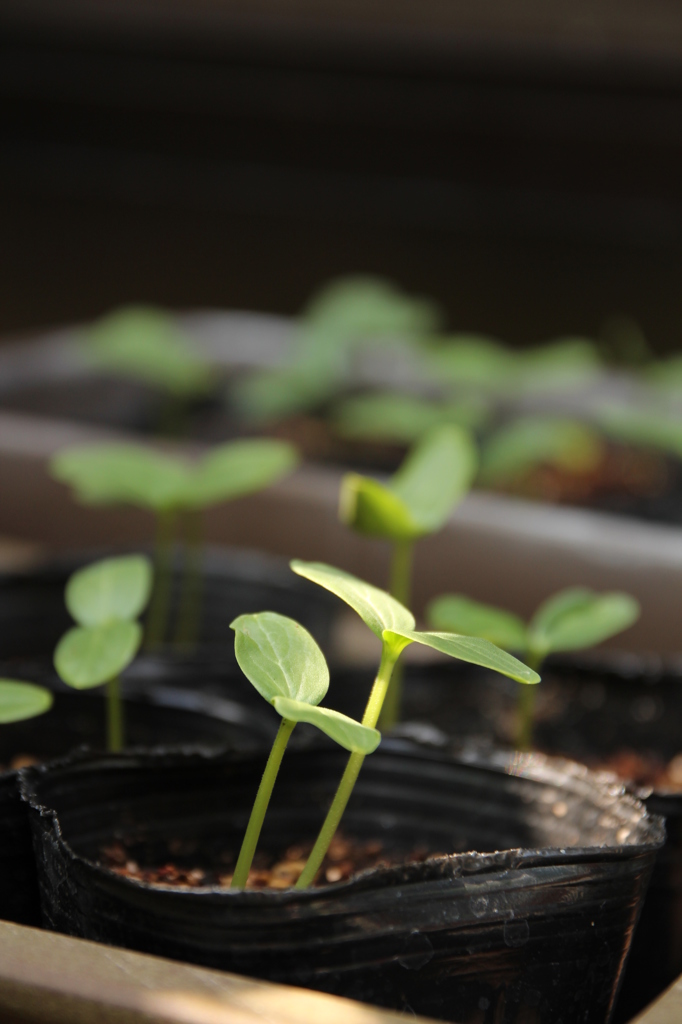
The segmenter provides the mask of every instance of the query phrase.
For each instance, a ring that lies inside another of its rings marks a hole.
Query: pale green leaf
[[[483,451],[481,466],[481,480],[492,483],[515,478],[536,466],[544,464],[574,472],[586,472],[595,468],[603,458],[604,446],[599,434],[592,428],[580,422],[549,417],[523,417],[502,428],[488,441]]]
[[[460,334],[442,339],[442,344],[432,349],[427,359],[427,365],[438,384],[445,381],[457,387],[474,387],[483,391],[495,391],[503,388],[512,370],[514,356],[499,342],[487,336]]]
[[[483,638],[505,650],[524,651],[527,645],[527,632],[525,623],[517,616],[505,610],[475,601],[463,595],[447,594],[432,600],[427,607],[426,616],[428,623],[436,630]]]
[[[0,682],[0,724],[7,724],[35,717],[46,712],[51,708],[53,701],[53,696],[47,689],[30,683],[2,678]]]
[[[334,429],[341,437],[399,444],[410,444],[417,440],[430,429],[439,425],[452,424],[474,429],[482,425],[488,414],[488,406],[484,401],[473,396],[445,403],[434,402],[413,396],[388,392],[362,395],[348,399],[337,406],[332,412],[331,421]]]
[[[55,651],[54,662],[56,670],[63,681],[76,689],[87,689],[116,678],[133,660],[139,648],[142,638],[142,630],[138,622],[127,621],[112,621],[103,625],[87,627],[78,626],[68,631],[61,639]]]
[[[71,615],[80,625],[87,626],[99,625],[113,619],[136,619],[146,606],[150,596],[153,578],[152,564],[147,557],[140,555],[129,555],[102,560],[77,571],[70,578],[67,584],[65,594],[66,605]]]
[[[184,502],[189,480],[189,470],[182,461],[138,445],[109,443],[72,448],[59,452],[50,462],[50,471],[55,478],[71,486],[79,500],[87,504],[129,504],[157,511],[177,507]]]
[[[404,647],[409,642],[416,642],[463,661],[491,669],[522,683],[536,683],[540,681],[539,675],[523,663],[484,639],[462,636],[446,632],[423,632],[399,629],[385,632],[383,638],[392,645],[399,647],[402,639]]]
[[[352,752],[364,754],[371,754],[380,743],[381,735],[378,730],[363,725],[345,715],[333,710],[312,706],[310,704],[284,697],[274,697],[272,702],[278,714],[290,721],[305,722],[318,728],[341,746]]]
[[[539,657],[553,651],[577,650],[593,646],[627,629],[638,619],[640,612],[639,604],[632,596],[621,592],[596,593],[585,588],[570,588],[557,594],[541,605],[532,620],[529,629],[530,644]]]
[[[423,335],[432,330],[439,319],[439,312],[433,303],[423,299],[410,297],[397,290],[389,281],[369,276],[353,276],[338,279],[320,290],[312,299],[304,312],[304,323],[318,329],[322,328],[339,342],[361,342],[370,338]]]
[[[120,309],[99,320],[85,331],[86,353],[94,361],[105,369],[134,378],[182,396],[190,396],[206,393],[211,387],[210,367],[192,351],[191,343],[180,330],[175,319],[163,310],[142,306],[133,306]]]
[[[329,672],[325,658],[313,637],[295,620],[273,612],[241,615],[230,624],[235,633],[235,653],[239,666],[257,691],[270,703],[277,695],[316,705],[323,699],[329,687]]]
[[[604,431],[616,440],[636,445],[651,446],[672,454],[678,458],[682,458],[682,420],[679,416],[648,408],[631,408],[623,406],[606,406],[600,411],[599,420]]]
[[[405,503],[422,536],[442,528],[449,517],[454,507],[466,494],[470,488],[477,468],[476,450],[470,435],[462,429],[455,426],[442,426],[429,431],[409,453],[398,471],[391,479],[389,485],[392,492]]]
[[[600,370],[600,360],[595,343],[589,339],[578,337],[566,337],[547,342],[539,346],[516,353],[515,377],[514,382],[518,389],[527,392],[541,392],[553,389],[558,390],[577,387],[594,379]]]
[[[231,391],[232,398],[242,416],[252,423],[262,425],[275,422],[313,409],[325,402],[340,384],[338,375],[325,367],[316,365],[312,368],[288,367],[278,370],[266,370],[256,372],[236,382]]]
[[[269,486],[292,471],[299,461],[296,449],[287,442],[267,439],[244,439],[218,446],[202,459],[193,471],[189,485],[188,504],[196,508],[203,508],[250,494]]]
[[[339,516],[342,522],[354,530],[367,536],[378,537],[394,540],[413,540],[420,536],[422,532],[404,501],[399,498],[389,487],[369,477],[365,477],[355,473],[347,473],[342,479],[339,500]]]
[[[293,571],[332,592],[357,612],[368,627],[380,638],[385,629],[413,629],[415,624],[414,616],[399,602],[384,591],[348,573],[323,563],[295,560],[289,563]]]

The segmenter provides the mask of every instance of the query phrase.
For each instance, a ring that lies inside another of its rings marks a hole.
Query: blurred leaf
[[[191,474],[188,503],[191,507],[202,508],[241,497],[258,491],[274,483],[292,471],[299,462],[298,454],[293,446],[283,441],[264,439],[247,439],[227,443],[215,448],[201,460]]]
[[[421,531],[406,503],[393,493],[389,486],[380,483],[372,478],[349,472],[342,479],[340,492],[339,511],[340,520],[354,530],[367,536],[396,540],[411,540],[422,535]]]
[[[496,432],[483,448],[480,477],[482,481],[492,483],[513,479],[522,475],[536,466],[546,464],[572,472],[586,472],[595,468],[603,458],[604,446],[599,434],[592,428],[580,422],[550,417],[522,417]]]
[[[345,715],[333,710],[322,708],[284,697],[276,696],[271,700],[276,710],[282,717],[291,721],[309,723],[322,731],[338,744],[351,752],[366,754],[372,753],[380,743],[381,735],[378,730],[363,725]]]
[[[293,698],[298,702],[317,705],[326,694],[329,684],[329,672],[325,658],[312,636],[295,620],[273,612],[241,615],[230,624],[235,633],[235,653],[239,666],[257,691],[270,703],[277,696]]]
[[[491,669],[522,683],[534,684],[540,681],[539,675],[523,663],[484,639],[456,635],[448,632],[423,632],[399,629],[385,631],[383,638],[393,646],[405,646],[411,642],[416,642],[463,661]]]
[[[275,422],[314,409],[325,402],[336,390],[340,383],[338,374],[323,367],[316,367],[315,372],[294,367],[277,370],[258,371],[236,382],[231,392],[234,401],[242,415],[250,422],[262,425]]]
[[[524,622],[517,616],[507,611],[472,600],[463,595],[447,594],[432,600],[427,607],[426,614],[427,621],[436,630],[483,638],[505,650],[524,651],[527,645],[527,631]]]
[[[383,630],[395,628],[413,629],[415,622],[413,615],[394,598],[384,591],[348,573],[323,563],[295,560],[289,563],[293,571],[332,592],[355,610],[369,628],[381,639]]]
[[[529,626],[530,645],[540,657],[554,651],[576,650],[593,646],[628,628],[639,618],[640,610],[638,602],[627,593],[613,592],[598,594],[586,588],[575,587],[564,590],[544,602],[535,614]]]
[[[35,717],[48,711],[53,703],[53,695],[45,688],[26,682],[2,678],[0,682],[0,724],[7,724]]]
[[[76,689],[87,689],[116,678],[133,660],[139,648],[142,638],[142,629],[137,622],[115,620],[102,625],[87,627],[77,626],[67,632],[60,641],[55,651],[54,662],[56,670],[63,681]]]
[[[439,312],[432,302],[407,296],[394,287],[389,281],[374,277],[352,276],[335,280],[318,292],[304,310],[303,319],[306,324],[325,331],[328,337],[354,343],[382,336],[391,337],[417,335],[423,335],[433,330],[439,318]]]
[[[446,403],[441,403],[403,394],[385,392],[358,396],[348,399],[336,406],[331,418],[333,428],[340,436],[351,439],[363,439],[408,444],[417,440],[430,429],[439,425],[452,424],[474,429],[482,425],[488,414],[488,407],[486,403],[473,397]]]
[[[600,424],[608,435],[619,441],[637,445],[650,446],[671,454],[678,458],[682,458],[682,419],[653,410],[631,408],[624,406],[606,406],[601,409],[599,416]]]
[[[426,365],[432,377],[441,384],[444,380],[458,387],[475,388],[484,391],[496,391],[504,388],[512,372],[513,358],[511,352],[496,340],[482,335],[470,334],[458,334],[443,339],[441,345],[432,349],[426,358]]]
[[[578,337],[566,337],[547,342],[540,346],[520,351],[516,354],[515,387],[524,392],[540,392],[550,390],[558,390],[575,387],[593,380],[600,372],[601,364],[596,343],[589,339]]]
[[[655,361],[645,370],[645,378],[648,383],[661,390],[674,392],[682,390],[682,355],[675,355],[664,359]]]
[[[144,306],[131,306],[117,310],[98,321],[85,331],[88,356],[104,369],[138,379],[178,395],[187,396],[206,394],[211,388],[211,372],[209,366],[193,352],[190,341],[180,330],[174,317],[162,310]]]
[[[430,431],[408,454],[401,466],[391,479],[390,487],[394,494],[404,501],[422,535],[434,532],[442,527],[449,517],[454,507],[469,491],[477,468],[476,449],[470,436],[463,430],[454,426],[443,426]]]
[[[106,504],[115,503],[130,504],[156,511],[177,506],[183,500],[187,490],[189,478],[188,468],[179,460],[133,444],[110,444],[106,443],[66,449],[58,453],[50,463],[51,474],[58,480],[73,487],[78,500],[86,504]]]
[[[150,596],[153,578],[151,561],[143,555],[131,555],[102,560],[77,571],[70,578],[67,584],[65,594],[66,605],[72,617],[82,626],[100,625],[113,619],[136,619],[146,606]]]

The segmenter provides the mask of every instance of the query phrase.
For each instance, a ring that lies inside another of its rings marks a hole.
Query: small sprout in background
[[[200,619],[201,595],[201,567],[203,559],[202,515],[206,509],[259,491],[290,473],[299,464],[296,449],[286,442],[267,439],[245,439],[217,446],[196,462],[157,452],[150,448],[131,444],[104,444],[68,449],[56,454],[49,468],[56,479],[71,486],[80,502],[93,505],[128,504],[149,511],[156,516],[155,585],[147,623],[146,644],[152,648],[165,640],[171,599],[172,557],[179,517],[184,517],[186,552],[176,639],[179,645],[190,647],[195,643]]]
[[[427,608],[427,621],[435,628],[470,636],[484,637],[502,649],[516,651],[532,669],[539,671],[547,654],[589,648],[629,628],[640,617],[639,603],[630,595],[620,592],[596,593],[586,588],[576,587],[561,591],[543,603],[527,624],[519,617],[505,610],[477,602],[459,594],[443,595],[433,600]],[[523,686],[519,692],[517,747],[521,750],[531,750],[534,712],[534,692]]]
[[[436,401],[399,393],[379,392],[353,397],[340,402],[331,410],[331,425],[339,436],[351,440],[362,440],[400,444],[412,444],[433,428],[445,425],[456,425],[472,431],[480,429],[487,421],[491,407],[482,397],[474,395],[450,401]]]
[[[216,389],[210,365],[195,353],[191,340],[182,332],[175,318],[164,310],[146,306],[130,306],[115,311],[97,321],[85,330],[86,352],[90,360],[109,372],[136,380],[158,389],[165,394],[166,400],[161,419],[161,432],[179,435],[185,422],[188,404],[195,399],[205,397]]]
[[[612,404],[603,406],[599,412],[599,423],[604,432],[614,440],[648,448],[652,448],[682,460],[682,418],[672,412],[649,407],[636,407]],[[679,381],[682,388],[682,371]]]
[[[415,630],[415,619],[411,612],[388,593],[332,566],[295,560],[290,563],[294,572],[332,592],[352,608],[382,643],[381,660],[361,724],[372,730],[377,725],[387,696],[392,687],[392,675],[401,652],[411,643],[418,643],[469,663],[492,669],[523,683],[536,684],[540,678],[536,672],[485,639],[459,636],[446,632],[425,632]],[[341,820],[364,760],[364,752],[354,751],[350,756],[342,778],[308,861],[295,887],[304,888],[313,882]]]
[[[297,722],[305,722],[315,726],[347,750],[365,755],[374,751],[380,742],[379,732],[335,711],[318,707],[329,688],[329,670],[323,654],[312,636],[296,621],[271,611],[240,616],[230,624],[235,633],[235,653],[239,666],[257,691],[273,706],[282,719],[266,765],[250,817],[231,884],[234,889],[245,887],[280,765],[290,736]]]
[[[482,484],[499,485],[514,483],[537,466],[544,465],[576,474],[593,472],[599,465],[605,456],[605,445],[598,431],[582,422],[552,417],[529,416],[520,418],[495,432],[483,446],[479,478]]]
[[[88,689],[107,683],[107,750],[120,751],[124,743],[124,728],[119,675],[135,658],[142,640],[142,628],[136,620],[148,603],[152,587],[152,567],[148,559],[139,554],[106,559],[76,571],[68,581],[65,593],[66,606],[77,624],[62,637],[55,651],[54,662],[58,674],[66,684],[76,689]]]
[[[385,483],[354,473],[346,474],[342,481],[340,496],[340,519],[359,534],[389,541],[392,545],[390,593],[405,606],[410,603],[413,550],[416,540],[434,533],[444,526],[454,507],[468,492],[476,470],[476,450],[469,434],[456,426],[444,426],[431,430],[413,447],[396,473]],[[390,696],[385,706],[381,722],[382,728],[389,729],[399,720],[401,699],[401,674],[399,670],[394,676]]]
[[[504,391],[514,371],[514,355],[512,351],[495,339],[483,335],[459,333],[435,340],[437,344],[425,354],[426,371],[435,383],[444,384],[470,394],[492,395]]]
[[[233,391],[233,397],[243,416],[252,423],[265,424],[299,413],[308,412],[324,404],[348,386],[359,359],[367,348],[414,343],[430,332],[439,317],[435,307],[425,300],[406,296],[387,281],[370,277],[349,277],[333,282],[313,297],[300,318],[288,361],[281,369],[256,372],[240,381]]]
[[[3,678],[0,681],[0,724],[8,724],[36,717],[51,709],[53,702],[53,694],[45,688],[28,682]]]
[[[602,365],[596,343],[589,339],[580,337],[565,337],[549,341],[539,346],[515,352],[515,368],[514,379],[511,390],[527,393],[541,393],[565,390],[592,383],[600,374]]]

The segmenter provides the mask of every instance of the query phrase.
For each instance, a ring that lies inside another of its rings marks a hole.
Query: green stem
[[[527,752],[532,749],[536,694],[535,693],[537,684],[526,684],[520,683],[517,701],[518,730],[517,734],[516,747],[519,751]],[[537,672],[543,659],[542,654],[530,647],[526,653],[525,661],[529,668]]]
[[[301,889],[308,887],[313,881],[325,857],[346,808],[366,755],[355,753],[351,753],[341,780],[324,822],[305,866],[294,888]],[[381,662],[362,720],[362,724],[372,728],[376,726],[391,680],[391,675],[397,659],[396,653],[385,644],[383,644]]]
[[[409,607],[411,596],[411,584],[414,541],[395,541],[392,551],[390,573],[390,593],[406,607]],[[379,725],[382,731],[389,731],[400,721],[402,705],[403,675],[403,663],[398,663],[393,674],[390,687],[381,714]]]
[[[191,509],[185,513],[185,555],[180,604],[175,640],[177,645],[190,650],[195,646],[198,638],[201,614],[202,592],[203,544],[203,514],[201,509]]]
[[[172,508],[158,511],[154,561],[154,587],[147,617],[145,645],[148,650],[163,644],[166,634],[171,601],[172,581],[172,557],[176,512]]]
[[[265,816],[281,762],[290,736],[296,723],[283,718],[268,759],[254,803],[231,884],[231,888],[245,888]]]
[[[118,676],[106,683],[107,707],[107,751],[112,752],[119,752],[123,749],[124,743],[123,710],[120,692],[120,685]]]

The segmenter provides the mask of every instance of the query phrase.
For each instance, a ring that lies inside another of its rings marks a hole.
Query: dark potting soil
[[[195,838],[175,839],[155,843],[131,841],[122,838],[100,849],[99,861],[118,875],[151,884],[184,888],[201,886],[229,888],[239,851],[237,847],[226,847],[219,841],[199,843]],[[418,863],[433,855],[444,856],[442,852],[434,854],[425,846],[404,850],[387,848],[383,839],[360,839],[340,833],[334,837],[314,883],[318,885],[347,881],[361,871],[407,863]],[[246,885],[249,890],[288,889],[295,885],[314,844],[310,841],[289,846],[276,852],[261,849],[256,852]]]

